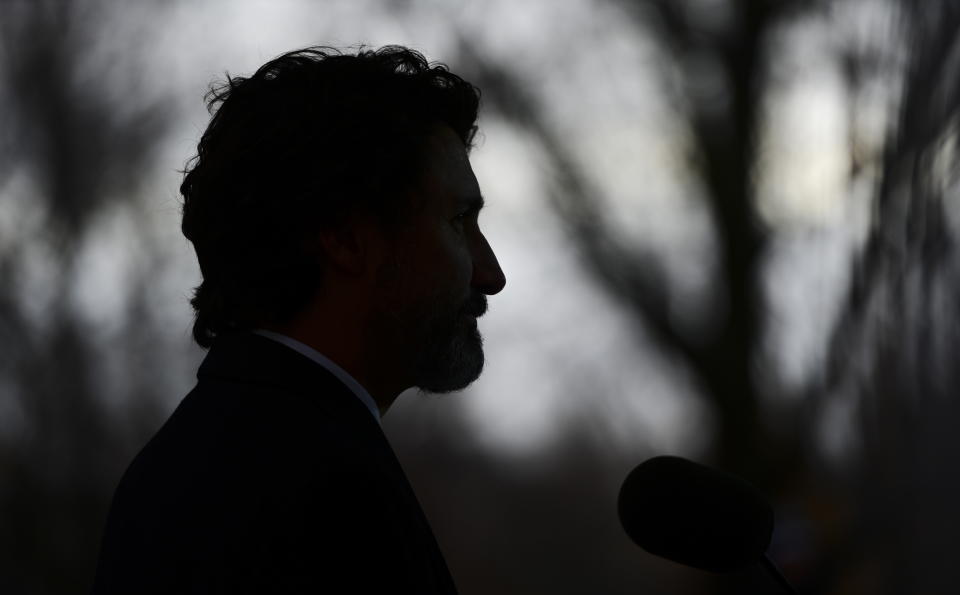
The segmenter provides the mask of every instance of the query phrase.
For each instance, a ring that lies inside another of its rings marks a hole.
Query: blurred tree
[[[638,36],[649,30],[652,22],[660,24],[655,31],[675,61],[663,66],[664,88],[682,94],[677,104],[687,106],[684,116],[696,140],[696,167],[690,174],[700,176],[707,199],[704,204],[715,224],[720,266],[709,300],[712,324],[693,330],[677,327],[662,260],[654,251],[621,242],[606,228],[597,195],[567,143],[556,137],[537,99],[524,88],[516,75],[500,65],[485,64],[467,40],[462,40],[463,54],[471,58],[478,82],[493,107],[535,138],[552,164],[551,198],[581,253],[585,271],[628,306],[638,325],[655,337],[666,352],[677,355],[694,375],[705,397],[712,401],[717,419],[714,454],[718,462],[727,468],[771,485],[779,469],[789,469],[795,462],[803,428],[796,428],[798,435],[772,434],[760,418],[761,391],[755,377],[765,314],[761,285],[767,231],[758,213],[752,176],[756,157],[756,136],[764,90],[765,48],[763,43],[777,25],[808,3],[752,1],[730,2],[728,26],[704,30],[687,16],[689,2],[640,0],[614,2],[628,18],[636,20]],[[690,93],[705,73],[692,67],[696,57],[709,54],[723,83],[710,94]],[[679,90],[665,82],[674,68],[689,79]]]
[[[960,261],[956,250],[958,173],[957,149],[960,103],[960,7],[955,2],[935,1],[922,3],[901,2],[902,16],[911,44],[903,80],[900,115],[885,151],[871,232],[857,264],[846,307],[833,339],[833,357],[829,377],[832,386],[840,386],[852,402],[858,439],[847,483],[853,495],[855,525],[846,540],[845,560],[860,573],[852,575],[857,592],[901,594],[955,592],[952,564],[960,518],[954,507],[960,499],[960,443],[955,436],[960,420],[958,360],[960,345],[956,315],[960,306]]]
[[[957,6],[948,2],[894,2],[883,7],[899,25],[885,50],[896,57],[897,33],[910,41],[903,64],[892,65],[870,48],[839,44],[835,54],[846,80],[851,117],[855,116],[857,94],[879,68],[892,84],[903,74],[899,121],[884,147],[875,195],[873,224],[834,333],[829,373],[813,374],[777,418],[792,420],[786,425],[764,415],[764,384],[757,368],[762,359],[768,312],[762,289],[771,232],[761,217],[755,177],[763,102],[777,81],[770,75],[779,68],[769,42],[785,23],[831,11],[843,2],[736,0],[710,4],[711,12],[725,18],[704,24],[702,3],[666,0],[617,0],[614,4],[636,22],[638,33],[651,31],[674,59],[662,67],[664,82],[678,71],[682,81],[676,101],[695,139],[697,174],[705,191],[720,256],[711,302],[713,323],[692,332],[676,324],[662,258],[655,251],[621,243],[604,222],[601,202],[569,144],[555,134],[541,100],[508,65],[487,63],[468,39],[461,39],[462,53],[490,106],[532,137],[550,161],[552,201],[580,251],[585,271],[628,307],[640,328],[688,367],[716,415],[713,462],[752,480],[771,495],[787,498],[792,490],[828,511],[801,513],[816,517],[815,558],[797,571],[809,592],[916,592],[916,584],[927,584],[932,592],[945,592],[949,534],[958,522],[945,503],[956,501],[957,480],[942,477],[960,457],[950,434],[957,418],[955,359],[958,345],[951,318],[958,302],[952,234],[944,208],[944,192],[955,192],[957,89]],[[847,482],[835,473],[815,445],[824,411],[841,391],[860,395],[862,449]],[[864,154],[850,133],[851,180],[862,173]],[[719,581],[720,591],[737,592],[743,586]],[[849,507],[861,509],[854,520],[844,520]],[[824,526],[834,522],[853,523],[839,527]]]
[[[49,593],[82,591],[92,578],[105,511],[120,471],[142,439],[143,425],[132,411],[106,407],[113,388],[102,378],[104,353],[97,350],[96,330],[86,324],[75,300],[75,287],[86,272],[78,267],[81,252],[98,229],[96,222],[117,205],[135,202],[138,184],[166,118],[157,105],[144,105],[133,88],[117,88],[109,75],[121,65],[132,66],[135,50],[107,53],[100,24],[106,17],[104,4],[96,2],[72,3],[40,0],[0,4],[0,187],[3,191],[3,237],[0,245],[0,478],[0,591],[6,593]],[[119,365],[133,367],[137,341],[151,338],[150,318],[140,318],[137,311],[147,294],[133,290],[126,310],[113,313],[124,329],[109,357],[130,350]],[[159,402],[150,376],[140,375],[130,381],[143,413]],[[152,274],[149,261],[140,264],[144,279]]]
[[[772,233],[760,216],[755,182],[762,108],[777,61],[767,42],[783,24],[843,3],[808,0],[701,2],[682,0],[607,0],[644,35],[652,35],[672,58],[658,74],[695,140],[695,168],[714,227],[719,259],[710,300],[711,325],[678,325],[665,281],[666,263],[656,251],[622,243],[609,231],[584,166],[551,126],[540,98],[509,65],[493,63],[465,37],[460,56],[489,105],[536,141],[551,165],[551,198],[583,256],[584,269],[628,307],[639,333],[650,333],[691,372],[716,414],[714,461],[753,480],[775,496],[827,480],[816,488],[830,510],[849,500],[854,524],[840,526],[801,572],[807,592],[867,593],[946,592],[952,531],[958,522],[950,509],[960,490],[951,472],[960,458],[954,433],[957,341],[950,316],[956,309],[958,284],[949,198],[956,192],[957,10],[951,2],[900,3],[904,30],[910,33],[899,122],[880,162],[873,225],[834,336],[832,366],[825,379],[813,378],[789,404],[788,425],[771,423],[757,369],[768,321],[762,285]],[[141,177],[168,119],[165,110],[116,85],[110,73],[136,63],[135,42],[104,52],[103,24],[110,3],[41,1],[0,4],[0,210],[0,478],[0,591],[16,593],[74,591],[91,577],[104,513],[119,473],[162,416],[163,383],[152,359],[165,357],[164,333],[151,310],[151,276],[162,258],[141,216],[137,239],[145,245],[115,330],[104,343],[75,305],[76,284],[86,273],[78,259],[106,213],[136,204]],[[511,466],[471,447],[457,419],[425,420],[431,431],[393,431],[393,438],[443,539],[463,593],[588,592],[699,592],[685,573],[638,558],[616,526],[612,501],[619,479],[576,427],[551,463]],[[811,445],[821,413],[844,395],[854,395],[860,412],[858,456],[839,474],[829,474]],[[861,47],[838,52],[852,98],[878,57]],[[122,387],[107,387],[97,368],[106,358],[127,373]],[[128,407],[105,404],[114,391]],[[853,168],[863,168],[862,156],[852,155]],[[839,517],[824,514],[820,529]]]

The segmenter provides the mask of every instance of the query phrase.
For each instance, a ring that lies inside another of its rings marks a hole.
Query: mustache
[[[464,307],[464,313],[471,316],[479,317],[485,314],[488,308],[487,296],[483,294],[474,294],[468,301]]]

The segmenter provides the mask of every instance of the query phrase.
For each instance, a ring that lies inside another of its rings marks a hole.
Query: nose
[[[471,282],[472,287],[487,295],[493,295],[499,293],[505,286],[506,280],[497,258],[491,247],[483,234],[478,234],[479,238],[474,253],[474,259],[473,276]]]

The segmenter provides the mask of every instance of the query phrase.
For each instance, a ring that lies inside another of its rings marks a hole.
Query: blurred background
[[[483,89],[480,144],[471,157],[488,203],[481,221],[509,280],[481,324],[489,360],[484,376],[461,395],[404,395],[385,419],[385,428],[414,484],[463,594],[662,594],[776,592],[759,570],[719,577],[654,558],[630,543],[616,520],[616,491],[630,468],[654,454],[678,454],[740,474],[761,489],[775,505],[777,526],[770,554],[801,593],[846,594],[953,593],[960,502],[960,377],[957,126],[960,109],[960,4],[944,0],[763,0],[211,1],[4,0],[0,2],[0,591],[9,594],[70,594],[89,590],[110,495],[126,465],[192,386],[203,352],[191,343],[189,294],[200,278],[191,247],[179,232],[180,174],[208,120],[202,95],[223,74],[248,74],[283,51],[309,45],[404,44],[449,67]]]

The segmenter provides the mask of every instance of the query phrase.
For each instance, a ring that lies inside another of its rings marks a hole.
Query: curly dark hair
[[[447,125],[470,149],[475,133],[480,91],[441,64],[427,62],[421,53],[397,45],[346,54],[334,48],[312,47],[289,52],[267,63],[248,78],[226,75],[226,81],[213,85],[206,98],[212,118],[198,145],[198,154],[188,162],[180,191],[183,196],[182,232],[195,248],[203,279],[190,302],[196,312],[192,336],[201,347],[208,348],[219,333],[289,320],[305,307],[322,282],[322,265],[310,241],[317,230],[336,226],[347,214],[364,213],[387,225],[397,225],[412,209],[405,192],[418,181],[423,165],[421,161],[426,139],[437,125]]]

